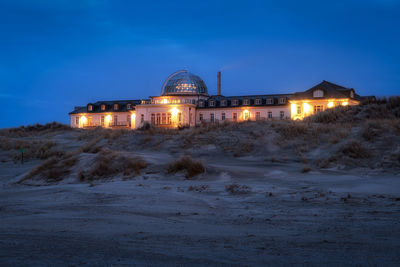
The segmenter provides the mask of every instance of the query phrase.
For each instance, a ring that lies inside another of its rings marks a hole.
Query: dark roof
[[[312,93],[316,90],[320,89],[320,90],[324,91],[324,96],[318,99],[333,98],[350,98],[350,95],[353,90],[355,100],[357,97],[355,93],[353,88],[348,88],[329,82],[324,80],[324,81],[303,92],[297,92],[293,95],[292,99],[310,99],[314,98]]]
[[[109,111],[116,112],[126,112],[130,110],[135,110],[135,106],[142,103],[142,101],[149,101],[147,100],[116,100],[110,101],[106,100],[108,101],[98,101],[94,103],[89,103],[85,106],[81,106],[77,107],[71,112],[69,114],[90,113],[96,113],[111,112]],[[114,110],[114,104],[118,104],[118,110]],[[105,110],[101,110],[101,105],[104,104],[105,106]],[[89,105],[92,105],[92,111],[89,111],[88,108]],[[132,104],[130,109],[127,108],[128,104]]]
[[[275,94],[273,95],[255,95],[233,96],[227,96],[229,97],[219,95],[215,95],[211,96],[206,100],[199,100],[204,102],[204,106],[197,105],[197,108],[203,109],[206,108],[224,108],[228,107],[249,106],[278,106],[287,105],[288,101],[287,101],[293,94]],[[213,106],[210,106],[210,99],[215,101]],[[260,99],[262,103],[256,104],[256,99]],[[244,104],[245,99],[249,99],[249,104]],[[238,100],[237,105],[233,105],[233,100]],[[281,98],[285,99],[283,103],[280,103],[279,100]],[[227,100],[224,106],[223,104],[223,100]],[[273,100],[270,102],[266,100]]]

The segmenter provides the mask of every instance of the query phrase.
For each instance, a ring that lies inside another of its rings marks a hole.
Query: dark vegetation
[[[226,185],[225,189],[228,193],[233,194],[247,194],[251,193],[251,188],[246,185],[230,184],[231,185]]]
[[[186,178],[190,178],[205,172],[205,168],[203,163],[201,161],[193,160],[190,155],[185,155],[167,165],[167,172],[170,173],[175,173],[181,171],[185,171],[185,176]]]
[[[112,178],[116,176],[121,175],[132,178],[140,174],[142,169],[146,169],[147,165],[145,161],[139,157],[133,156],[128,156],[128,155],[108,150],[103,150],[95,158],[93,166],[89,169],[85,171],[81,171],[79,174],[79,179],[82,181],[90,181],[102,179],[107,178]]]

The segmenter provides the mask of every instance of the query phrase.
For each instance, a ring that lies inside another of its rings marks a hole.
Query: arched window
[[[314,90],[313,95],[313,97],[318,98],[320,98],[324,96],[324,92],[322,90],[318,89],[316,90]]]

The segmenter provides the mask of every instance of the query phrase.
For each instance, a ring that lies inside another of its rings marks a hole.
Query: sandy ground
[[[240,266],[291,265],[324,266],[328,265],[377,266],[398,266],[400,261],[400,177],[393,174],[376,174],[370,177],[356,171],[352,174],[335,171],[300,173],[301,165],[270,163],[254,158],[230,158],[216,157],[206,159],[207,173],[193,180],[185,180],[183,175],[166,175],[149,167],[146,173],[131,180],[125,181],[118,179],[93,184],[70,182],[47,186],[34,186],[18,185],[13,183],[40,161],[32,161],[22,165],[10,162],[0,163],[0,266],[71,266],[194,265],[236,265]],[[140,155],[148,162],[156,162],[172,157],[168,154],[141,151]],[[231,194],[225,190],[225,186],[234,183],[251,187],[251,193]]]

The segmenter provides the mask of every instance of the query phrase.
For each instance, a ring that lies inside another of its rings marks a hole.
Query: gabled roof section
[[[335,84],[328,81],[323,80],[322,82],[303,92],[297,92],[293,95],[292,99],[312,99],[316,98],[313,95],[313,94],[315,90],[322,90],[324,93],[323,97],[319,97],[318,99],[334,98],[356,98],[356,95],[353,88],[347,88],[340,85]],[[353,92],[355,96],[351,97],[351,96],[351,92]]]
[[[112,101],[98,101],[93,103],[89,103],[85,106],[75,107],[75,109],[71,112],[69,114],[89,113],[93,113],[114,112],[126,112],[130,110],[134,110],[136,105],[137,105],[141,104],[142,100],[114,100]],[[114,104],[118,104],[118,110],[114,110],[113,107]],[[92,105],[92,111],[87,110],[88,105]],[[105,105],[105,110],[101,110],[101,105]],[[130,104],[131,105],[129,109],[128,108],[128,104]]]

